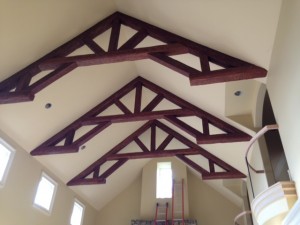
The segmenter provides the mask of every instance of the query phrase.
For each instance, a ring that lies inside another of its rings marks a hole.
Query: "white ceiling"
[[[88,28],[117,10],[155,25],[197,42],[268,69],[281,4],[281,0],[255,0],[251,1],[235,0],[191,0],[185,1],[177,0],[151,1],[129,0],[91,0],[87,2],[83,0],[39,1],[34,0],[22,1],[17,1],[0,0],[0,80],[4,79]],[[130,62],[78,68],[37,94],[34,102],[0,105],[0,129],[6,133],[28,152],[56,133],[137,76],[140,75],[201,108],[246,131],[248,130],[225,117],[225,107],[227,103],[225,99],[226,84],[219,84],[191,87],[187,78],[149,60],[143,60],[135,63]],[[143,122],[113,125],[86,144],[86,149],[80,153],[35,157],[63,181],[67,182],[132,132],[140,126]],[[135,160],[127,163],[107,180],[107,184],[103,185],[79,186],[71,188],[98,210],[131,183],[140,173],[143,166],[147,160]],[[246,174],[243,162],[245,143],[235,143],[209,146],[205,146],[208,150]],[[236,110],[244,111],[250,109],[253,103],[253,93],[249,90],[241,103],[230,102]],[[129,29],[120,37],[124,40],[131,34]],[[230,85],[236,85],[239,89],[248,85],[235,82]],[[52,102],[52,108],[47,110],[44,107],[47,102]],[[181,57],[193,65],[193,58]],[[144,44],[151,44],[150,40]]]

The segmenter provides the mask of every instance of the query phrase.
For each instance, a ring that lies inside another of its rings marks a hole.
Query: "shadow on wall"
[[[265,133],[264,137],[266,142],[267,149],[261,149],[266,151],[269,156],[273,175],[267,174],[267,176],[272,176],[274,179],[268,179],[268,185],[270,186],[274,184],[279,181],[288,181],[290,180],[288,172],[289,169],[281,140],[278,129],[272,130],[266,133]],[[276,124],[276,122],[268,92],[266,90],[263,107],[262,122],[262,127],[269,124]]]

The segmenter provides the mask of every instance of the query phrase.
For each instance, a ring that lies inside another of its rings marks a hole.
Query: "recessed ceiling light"
[[[52,104],[51,103],[47,103],[45,106],[46,109],[50,109],[52,106]]]
[[[239,96],[243,93],[240,91],[235,91],[234,94],[235,96]]]

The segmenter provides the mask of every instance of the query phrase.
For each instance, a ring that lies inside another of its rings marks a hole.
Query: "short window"
[[[72,212],[70,224],[73,225],[81,225],[82,223],[83,216],[84,212],[84,208],[85,208],[83,204],[76,199],[75,199]]]
[[[172,198],[172,173],[171,162],[158,162],[157,165],[157,173],[156,192],[156,198]]]
[[[41,179],[40,179],[37,190],[36,195],[34,201],[34,205],[46,211],[47,212],[51,212],[57,187],[57,183],[47,175],[44,173],[42,173]]]
[[[0,185],[1,187],[4,183],[8,173],[9,168],[12,162],[13,157],[15,152],[8,144],[1,139],[0,140]]]

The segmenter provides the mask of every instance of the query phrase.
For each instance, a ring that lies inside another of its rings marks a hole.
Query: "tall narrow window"
[[[73,225],[81,225],[82,223],[83,216],[84,212],[84,208],[85,208],[83,204],[76,199],[75,199],[72,212],[70,224]]]
[[[4,183],[8,173],[9,168],[12,162],[12,159],[14,154],[14,150],[7,144],[1,139],[0,140],[0,185],[1,187]]]
[[[171,198],[172,196],[172,173],[171,162],[158,162],[157,165],[157,172],[156,191],[156,198]]]
[[[40,179],[36,194],[34,201],[34,205],[46,211],[47,212],[51,212],[52,206],[53,206],[54,198],[57,187],[57,183],[47,175],[44,173],[42,173],[41,179]]]

